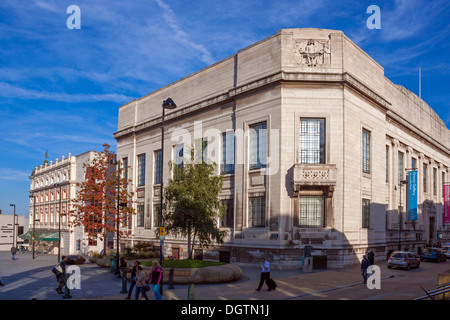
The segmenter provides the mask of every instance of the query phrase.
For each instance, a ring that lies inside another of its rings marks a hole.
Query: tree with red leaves
[[[92,159],[90,163],[84,163],[83,167],[86,171],[85,179],[82,183],[77,183],[77,190],[76,197],[72,202],[73,208],[70,212],[70,225],[73,227],[83,226],[90,240],[96,240],[97,238],[104,242],[104,251],[106,254],[106,240],[108,236],[117,234],[117,207],[119,207],[119,225],[126,226],[129,215],[136,214],[131,205],[134,193],[128,191],[131,180],[124,179],[127,168],[125,168],[121,162],[119,174],[116,166],[110,163],[117,158],[113,151],[109,150],[110,146],[104,143],[102,152],[96,152],[96,156]],[[119,238],[126,237],[130,234],[119,228]],[[117,205],[117,201],[118,181],[120,185],[119,190],[120,203],[125,205]]]

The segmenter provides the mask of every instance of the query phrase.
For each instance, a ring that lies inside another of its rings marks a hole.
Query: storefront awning
[[[59,240],[59,233],[57,232],[45,230],[36,230],[35,233],[35,240],[37,241],[41,241],[58,242]],[[19,238],[23,239],[32,240],[33,238],[33,232],[32,230],[25,233],[26,234],[19,235]]]

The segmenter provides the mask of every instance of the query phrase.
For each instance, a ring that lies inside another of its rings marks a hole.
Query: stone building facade
[[[218,223],[230,233],[223,245],[198,250],[204,257],[242,263],[255,263],[263,255],[276,265],[291,268],[299,267],[305,246],[312,246],[314,255],[326,256],[328,267],[340,267],[359,262],[363,254],[372,248],[381,262],[390,251],[399,247],[413,251],[423,248],[427,240],[450,239],[449,226],[442,223],[443,183],[449,181],[450,151],[450,134],[445,124],[431,108],[414,94],[386,78],[382,67],[340,31],[319,29],[284,29],[270,37],[239,51],[234,55],[119,108],[118,130],[114,135],[119,159],[125,159],[132,169],[129,173],[137,190],[135,201],[138,214],[133,221],[133,241],[144,240],[160,245],[156,233],[161,175],[166,184],[170,174],[167,161],[180,159],[187,147],[200,138],[207,142],[207,154],[218,163],[217,173],[224,176],[222,199],[227,205],[227,217]],[[406,187],[400,183],[414,164],[419,170],[418,222],[408,221],[405,213]],[[160,164],[162,104],[169,96],[176,102],[177,109],[166,110],[163,171]],[[183,256],[186,240],[172,238],[168,234],[164,247],[165,255]]]
[[[68,224],[70,217],[66,214],[73,209],[72,202],[76,197],[77,185],[86,179],[86,169],[82,167],[84,163],[90,163],[95,157],[95,151],[89,151],[82,154],[75,156],[70,155],[66,158],[58,159],[55,162],[46,160],[43,165],[36,167],[33,171],[30,177],[30,197],[29,233],[33,232],[34,214],[36,220],[35,225],[36,239],[47,237],[51,239],[57,238],[59,230],[59,223],[61,218],[61,255],[86,253],[95,251],[100,252],[103,248],[103,241],[89,239],[87,232],[83,227],[72,227]],[[40,248],[35,250],[42,250],[46,252],[55,254],[59,251],[57,241],[45,241],[40,241]],[[38,237],[41,233],[44,236]],[[61,205],[61,215],[59,214]]]

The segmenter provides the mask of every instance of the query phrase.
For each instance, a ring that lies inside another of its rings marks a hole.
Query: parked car
[[[446,257],[449,258],[450,258],[450,246],[443,246],[442,249],[443,250]]]
[[[409,270],[412,268],[417,267],[417,269],[420,265],[420,261],[418,256],[411,252],[399,251],[395,251],[389,256],[387,267],[389,268],[396,267],[403,268],[407,270]]]
[[[447,260],[447,258],[444,252],[441,248],[427,248],[423,249],[420,256],[420,260],[422,261],[427,260],[431,260],[437,262],[437,263],[442,262]]]
[[[66,264],[71,265],[80,265],[85,263],[86,259],[83,257],[79,255],[68,255],[67,258]]]

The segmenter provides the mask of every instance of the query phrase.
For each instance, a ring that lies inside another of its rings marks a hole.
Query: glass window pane
[[[251,197],[253,198],[249,198],[249,227],[265,227],[265,197]]]
[[[161,173],[162,167],[162,152],[161,150],[157,150],[156,152],[155,150],[155,170],[154,174],[155,178],[155,184],[159,184],[161,183],[162,175],[162,171]]]
[[[299,227],[323,227],[324,223],[324,200],[323,196],[300,196],[299,201]]]
[[[299,159],[300,163],[305,164],[320,164],[325,163],[325,119],[309,119],[303,118],[300,122],[300,144]]]
[[[233,173],[234,171],[234,160],[235,152],[234,133],[235,132],[231,131],[222,134],[222,153],[221,172],[222,174]]]
[[[145,154],[143,154],[138,156],[138,186],[145,186]]]
[[[250,169],[265,168],[267,163],[267,126],[266,122],[261,123],[250,126]]]

